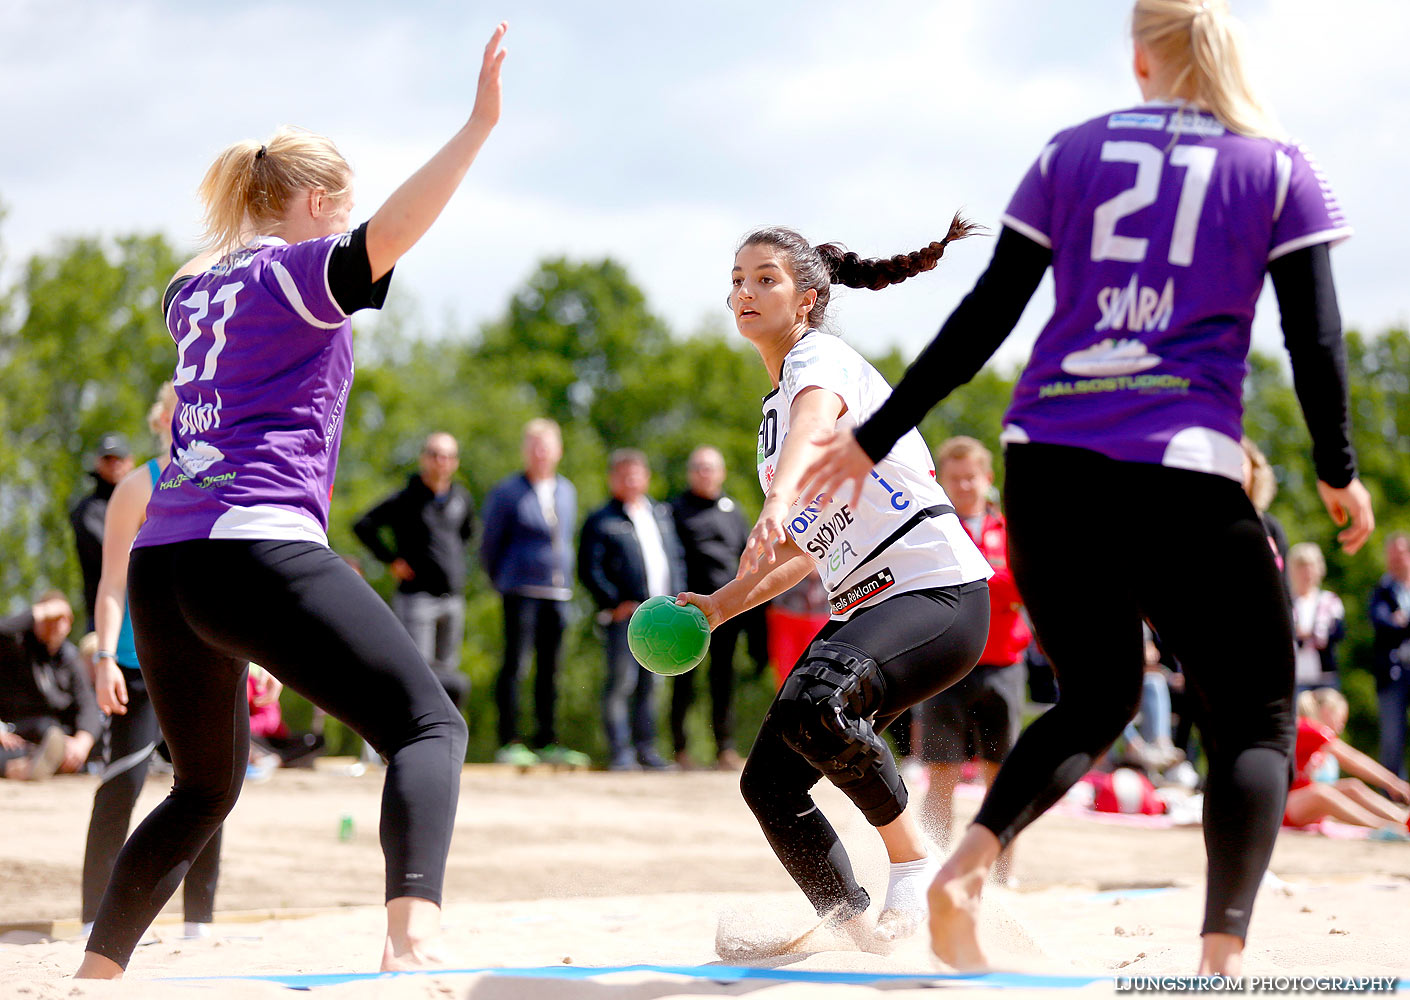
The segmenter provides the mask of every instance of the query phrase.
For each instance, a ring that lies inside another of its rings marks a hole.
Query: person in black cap
[[[91,475],[95,481],[93,492],[77,501],[70,511],[70,520],[75,534],[76,546],[83,578],[85,608],[87,615],[86,631],[93,631],[97,588],[101,576],[102,544],[107,505],[115,487],[133,468],[130,448],[124,435],[110,432],[101,436],[93,453]]]

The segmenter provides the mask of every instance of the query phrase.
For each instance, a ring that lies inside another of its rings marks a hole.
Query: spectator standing
[[[1405,757],[1407,725],[1407,711],[1410,707],[1410,534],[1395,531],[1387,539],[1385,552],[1386,570],[1371,593],[1369,611],[1374,631],[1373,655],[1380,714],[1380,760],[1383,766],[1401,777],[1406,777]]]
[[[466,550],[475,528],[475,508],[468,490],[453,479],[458,467],[458,445],[453,435],[435,431],[427,436],[419,457],[419,471],[411,475],[406,486],[366,513],[353,527],[356,535],[380,561],[386,563],[399,582],[393,609],[458,709],[464,710],[469,691],[469,680],[459,669],[465,610]]]
[[[685,563],[669,506],[655,503],[647,494],[651,474],[645,453],[634,449],[620,449],[609,455],[609,486],[612,498],[588,516],[582,529],[578,557],[578,574],[599,608],[598,619],[606,631],[606,674],[603,699],[603,716],[610,756],[609,770],[633,770],[639,767],[658,770],[670,767],[655,748],[657,727],[654,699],[658,677],[637,664],[627,645],[628,620],[635,608],[649,597],[677,593],[685,588]]]
[[[751,529],[733,499],[722,492],[727,469],[722,453],[712,446],[700,446],[691,453],[687,465],[688,488],[672,502],[674,521],[684,554],[687,590],[702,593],[713,593],[734,578]],[[735,681],[734,658],[738,638],[747,628],[761,621],[762,605],[721,624],[711,634],[708,671],[711,700],[711,717],[718,767],[738,771],[744,763],[734,746],[733,700]],[[685,717],[695,698],[695,670],[674,678],[671,711],[671,728],[676,763],[686,769],[696,766],[686,750]]]
[[[1293,546],[1289,551],[1288,572],[1293,598],[1293,616],[1295,647],[1295,681],[1298,692],[1324,687],[1337,688],[1340,683],[1335,649],[1345,634],[1345,608],[1338,596],[1320,587],[1326,573],[1325,560],[1319,547],[1315,543],[1305,542]]]
[[[89,473],[95,481],[93,491],[76,502],[70,512],[70,521],[73,527],[84,587],[85,608],[87,616],[87,632],[94,629],[97,590],[101,574],[103,537],[107,504],[116,486],[134,467],[126,437],[117,433],[107,433],[100,438],[94,452],[93,467]]]
[[[563,453],[561,430],[553,420],[538,418],[527,422],[522,437],[523,471],[499,482],[485,499],[481,560],[503,603],[505,626],[504,658],[496,685],[500,748],[495,758],[502,763],[525,764],[541,759],[551,763],[586,765],[586,754],[557,745],[555,717],[557,665],[572,592],[572,537],[577,515],[577,496],[574,484],[556,472]],[[531,650],[536,660],[534,690],[537,731],[532,743],[526,747],[519,732],[519,691]]]
[[[989,580],[990,621],[986,644],[976,667],[966,676],[919,706],[920,756],[930,769],[930,780],[921,819],[942,848],[950,843],[953,795],[965,764],[974,759],[987,789],[1018,736],[1026,681],[1023,655],[1032,637],[1021,613],[1021,600],[1008,564],[1006,526],[1001,513],[988,501],[993,484],[992,456],[987,447],[972,437],[956,436],[943,443],[937,453],[937,477],[966,530],[995,572]],[[999,878],[1006,879],[1010,862],[1007,851]]]
[[[68,639],[73,623],[73,612],[66,598],[55,590],[44,594],[29,610],[0,620],[0,730],[0,762],[6,777],[40,777],[27,772],[36,760],[46,760],[43,754],[36,758],[32,746],[18,745],[15,737],[45,750],[59,742],[49,731],[57,728],[64,738],[56,769],[67,774],[79,770],[87,760],[103,730],[103,716],[98,707],[88,673],[76,647]],[[30,759],[30,763],[21,767],[20,759]]]

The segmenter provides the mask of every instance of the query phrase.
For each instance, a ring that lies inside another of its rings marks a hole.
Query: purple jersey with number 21
[[[1002,218],[1003,224],[1052,250],[1057,309],[1036,342],[1005,419],[1004,442],[1038,442],[1087,448],[1117,459],[1203,471],[1241,480],[1241,393],[1254,311],[1268,262],[1303,247],[1340,241],[1351,234],[1333,193],[1301,146],[1231,133],[1210,115],[1171,104],[1152,103],[1102,116],[1055,135],[1024,178]]]
[[[165,317],[179,352],[173,382],[179,402],[173,424],[172,460],[156,486],[134,548],[195,539],[305,539],[326,543],[327,516],[339,449],[343,415],[353,376],[351,324],[333,296],[326,277],[329,255],[345,234],[290,245],[270,236],[230,255],[178,290]]]

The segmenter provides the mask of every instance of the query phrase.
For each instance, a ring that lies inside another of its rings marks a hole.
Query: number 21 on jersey
[[[1166,158],[1161,148],[1143,141],[1105,141],[1101,148],[1101,161],[1136,164],[1137,170],[1133,185],[1097,207],[1094,212],[1091,251],[1092,261],[1113,260],[1138,263],[1145,259],[1149,242],[1147,238],[1116,235],[1115,229],[1120,220],[1154,204]],[[1169,153],[1169,165],[1185,170],[1171,237],[1168,259],[1171,265],[1188,266],[1192,263],[1197,229],[1218,151],[1214,147],[1186,144],[1175,146]]]
[[[243,282],[237,281],[222,285],[212,294],[207,289],[194,292],[180,304],[183,309],[191,310],[188,333],[178,343],[178,357],[173,383],[178,386],[194,381],[208,381],[214,376],[220,354],[226,343],[225,327],[235,310],[237,293],[245,286]],[[203,331],[201,324],[207,317],[213,307],[220,307],[220,314],[210,326],[213,341],[207,349],[199,372],[197,363],[186,364],[187,356],[202,337]]]

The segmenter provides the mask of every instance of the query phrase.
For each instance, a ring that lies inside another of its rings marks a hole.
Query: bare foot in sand
[[[978,971],[988,968],[988,961],[978,941],[980,899],[987,877],[999,854],[999,842],[993,833],[981,826],[971,826],[953,854],[942,867],[929,888],[927,895],[930,913],[930,927],[933,952],[946,964],[959,971]]]
[[[399,950],[389,936],[385,941],[380,971],[384,972],[399,971],[408,971],[445,968],[447,964],[444,954],[435,942],[420,942],[412,944],[403,944]]]
[[[980,898],[985,879],[982,873],[971,872],[951,874],[947,865],[937,876],[928,892],[932,949],[938,958],[953,969],[966,972],[988,969],[988,962],[978,941],[978,929]]]
[[[440,931],[440,907],[431,901],[415,897],[398,897],[387,902],[388,929],[384,944],[381,971],[405,971],[446,967],[446,961],[438,946]]]

